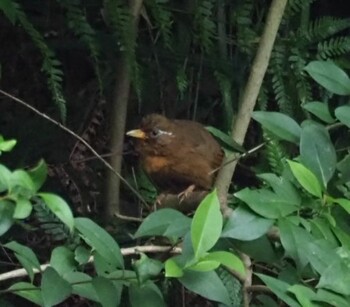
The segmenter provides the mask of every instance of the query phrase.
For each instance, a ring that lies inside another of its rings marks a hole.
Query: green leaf
[[[342,198],[336,198],[338,199],[334,199],[333,201],[338,204],[345,210],[350,214],[350,200]]]
[[[294,294],[300,303],[303,307],[314,307],[314,305],[311,301],[316,297],[316,294],[309,288],[305,286],[297,284],[294,285],[288,288],[288,291]]]
[[[46,180],[47,176],[48,169],[46,164],[44,160],[40,160],[38,164],[33,168],[28,171],[28,173],[34,183],[35,191],[37,191],[42,187]]]
[[[348,296],[350,295],[350,286],[349,288],[350,280],[350,271],[349,264],[339,258],[338,261],[334,261],[333,263],[328,266],[326,270],[324,270],[322,274],[318,284],[317,283],[317,288],[325,288],[334,292]]]
[[[303,255],[308,259],[308,261],[317,272],[321,274],[328,268],[329,264],[333,263],[337,259],[337,255],[335,251],[333,246],[327,241],[323,239],[318,240],[314,240],[310,239],[309,242],[300,247],[302,250],[304,245]]]
[[[288,116],[282,113],[277,112],[255,111],[252,116],[256,121],[260,123],[263,127],[272,133],[276,136],[283,140],[298,144],[300,138],[301,128],[295,120]]]
[[[76,265],[73,252],[71,250],[64,246],[57,246],[52,252],[50,260],[50,264],[63,278],[67,272],[68,273],[72,272],[76,269]]]
[[[330,113],[329,110],[327,103],[317,101],[313,101],[302,105],[303,108],[317,117],[328,124],[330,124],[334,122],[335,120]]]
[[[325,290],[323,289],[319,289],[316,294],[316,296],[314,299],[314,301],[319,301],[328,303],[331,306],[349,306],[350,302],[350,299],[348,298],[346,299],[342,296],[336,294],[330,291]]]
[[[40,264],[36,256],[32,250],[28,247],[20,244],[14,241],[12,241],[8,243],[3,246],[13,251],[15,255],[22,265],[28,274],[30,278],[31,282],[33,282],[34,276],[33,268],[40,270]]]
[[[71,295],[72,289],[71,285],[65,280],[52,268],[48,267],[44,272],[42,276],[41,285],[42,293],[42,297],[45,307],[52,306],[58,304],[63,301]]]
[[[245,276],[246,275],[245,268],[244,264],[241,259],[232,253],[224,251],[216,251],[210,253],[202,259],[207,260],[214,260],[219,262],[220,264],[225,266],[239,273],[243,276]]]
[[[17,282],[7,289],[9,290],[13,290],[13,294],[17,295],[24,298],[29,301],[40,306],[44,305],[41,292],[41,289],[28,282]]]
[[[186,270],[191,270],[195,271],[202,272],[212,271],[216,269],[220,266],[220,262],[219,262],[215,260],[207,260],[203,258],[194,264],[187,267],[186,266]]]
[[[168,277],[179,277],[183,276],[184,273],[182,269],[173,258],[169,258],[171,259],[166,260],[165,265],[165,276]]]
[[[12,140],[0,141],[0,153],[1,151],[6,152],[10,152],[14,147],[17,143],[17,141],[13,139]]]
[[[302,129],[300,145],[300,158],[303,165],[313,172],[325,188],[334,174],[336,167],[337,159],[335,150],[326,128],[311,121],[307,121],[302,124]]]
[[[103,307],[115,307],[119,305],[120,299],[120,293],[115,289],[113,282],[106,278],[101,276],[98,276],[92,279],[92,285],[102,306]]]
[[[70,273],[66,273],[64,279],[68,281],[72,286],[72,293],[96,302],[99,302],[99,299],[95,290],[91,283],[92,279],[90,276],[84,273],[80,272],[68,272]]]
[[[15,212],[14,210],[13,218],[18,219],[24,219],[28,217],[31,214],[32,210],[32,205],[30,201],[27,198],[21,197],[20,196],[16,198]]]
[[[345,105],[343,106],[337,107],[335,110],[335,115],[338,120],[349,128],[350,128],[350,107],[349,105]]]
[[[1,193],[9,189],[10,185],[11,171],[7,168],[4,166],[0,164],[0,193]]]
[[[246,209],[242,205],[233,211],[228,220],[225,224],[222,232],[221,237],[227,237],[240,240],[249,241],[259,238],[263,235],[270,229],[274,222],[274,220],[264,218],[251,211]]]
[[[199,272],[187,270],[183,277],[179,278],[179,280],[184,287],[193,292],[200,295],[205,298],[225,304],[229,306],[231,305],[231,300],[226,288],[221,280],[215,271],[203,272]]]
[[[192,221],[191,230],[191,236],[195,257],[198,259],[206,253],[210,249],[213,247],[219,238],[221,233],[223,222],[222,214],[221,214],[219,201],[217,195],[216,190],[207,195],[201,203],[197,209],[195,213]]]
[[[304,68],[310,75],[314,80],[329,91],[336,94],[341,95],[350,95],[350,80],[346,73],[340,68],[331,61],[312,61]]]
[[[75,255],[74,259],[80,264],[78,265],[86,264],[90,258],[91,254],[90,250],[87,249],[83,246],[78,246],[75,250]]]
[[[269,276],[262,274],[254,274],[257,276],[265,283],[272,292],[289,306],[292,307],[300,307],[300,306],[293,298],[289,296],[287,292],[290,287],[290,285],[289,284],[285,282]]]
[[[28,191],[34,194],[36,192],[34,184],[31,178],[26,171],[22,170],[18,169],[20,170],[15,170],[11,175],[10,182],[10,186],[13,190],[15,187],[19,187]]]
[[[15,206],[12,202],[5,200],[0,200],[0,236],[7,232],[12,225],[13,225],[14,221],[13,217]]]
[[[275,193],[280,196],[286,198],[287,198],[296,205],[299,206],[301,203],[301,199],[299,194],[297,190],[290,181],[283,177],[279,177],[276,175],[272,173],[262,173],[264,174],[259,174],[258,177],[260,178],[270,185]]]
[[[187,217],[179,211],[168,208],[164,208],[156,211],[147,216],[138,229],[134,236],[137,238],[144,236],[152,236],[157,235],[162,236],[166,234],[169,236],[176,234],[179,230],[176,231],[176,229],[185,229],[186,230],[191,221],[191,219]]]
[[[9,0],[1,0],[0,3],[0,10],[3,11],[3,12],[9,21],[10,21],[14,26],[16,21],[18,13],[18,5],[16,2]]]
[[[237,152],[244,153],[246,150],[240,145],[233,140],[232,137],[223,132],[215,127],[207,126],[206,129],[218,139],[221,141],[232,150]]]
[[[150,279],[159,275],[163,268],[163,263],[158,260],[147,257],[144,253],[141,253],[141,256],[139,260],[135,261],[133,266],[136,272],[140,284],[144,283],[145,281]]]
[[[286,251],[286,255],[290,256],[296,263],[300,268],[304,268],[308,262],[308,256],[305,250],[306,245],[313,240],[312,236],[304,229],[295,225],[287,219],[280,219],[278,223],[279,228],[280,232],[281,242]]]
[[[54,194],[48,193],[39,193],[38,196],[40,196],[43,200],[47,206],[63,223],[67,225],[71,232],[73,230],[74,224],[74,220],[72,212],[70,208],[66,202],[60,197]]]
[[[303,165],[300,163],[289,160],[287,160],[288,163],[294,176],[302,187],[311,194],[319,198],[322,198],[322,189],[319,182],[314,174],[308,169]]]
[[[261,215],[267,218],[274,219],[286,216],[299,209],[297,205],[293,201],[266,189],[255,190],[251,190],[248,188],[246,188],[234,194],[237,198],[245,202],[252,210]]]
[[[75,225],[78,230],[82,235],[84,240],[92,247],[109,263],[117,268],[123,268],[124,264],[123,258],[119,247],[117,243],[110,234],[91,220],[87,218],[75,218]]]
[[[129,287],[129,296],[131,307],[166,307],[163,297],[157,286],[153,283],[149,281],[147,284],[141,286],[135,283],[131,283]]]

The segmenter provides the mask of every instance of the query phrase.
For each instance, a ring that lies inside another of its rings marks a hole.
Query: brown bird
[[[144,170],[157,187],[163,192],[172,193],[186,193],[191,191],[195,188],[201,190],[210,190],[213,184],[215,177],[211,172],[220,166],[224,155],[220,146],[210,133],[200,123],[187,120],[172,120],[158,114],[151,114],[142,119],[139,129],[129,131],[126,135],[136,138],[136,150],[139,154],[141,163]]]

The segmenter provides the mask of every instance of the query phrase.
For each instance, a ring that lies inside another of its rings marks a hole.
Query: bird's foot
[[[182,192],[178,194],[179,202],[181,204],[195,189],[196,188],[194,184],[191,185],[183,191]]]

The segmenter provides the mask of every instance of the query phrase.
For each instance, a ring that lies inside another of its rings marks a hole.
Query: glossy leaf
[[[42,294],[42,298],[45,306],[52,306],[64,301],[65,299],[69,297],[72,292],[72,288],[70,284],[65,280],[52,268],[48,267],[44,272],[42,276],[41,284]]]
[[[345,210],[350,214],[350,200],[343,198],[336,198],[338,199],[334,199],[333,201],[338,204]]]
[[[317,117],[326,123],[330,124],[334,122],[335,120],[332,116],[329,111],[328,105],[326,103],[317,101],[313,101],[302,105],[303,108]]]
[[[193,292],[200,295],[205,298],[225,304],[230,306],[231,302],[230,297],[224,284],[215,271],[203,272],[190,271],[186,271],[183,277],[179,278],[179,280],[184,287]]]
[[[324,289],[319,289],[316,294],[316,297],[313,299],[316,301],[324,302],[329,304],[331,306],[349,306],[350,304],[350,297],[346,298],[342,296],[336,294],[330,291],[328,291]]]
[[[335,261],[322,273],[321,277],[317,286],[319,288],[325,288],[334,291],[334,292],[348,296],[350,295],[350,290],[349,286],[350,282],[350,270],[349,265],[339,259],[339,261]]]
[[[285,282],[269,276],[262,274],[254,274],[256,275],[263,281],[272,292],[289,306],[292,307],[300,307],[300,306],[297,301],[295,301],[292,297],[288,295],[288,289],[290,286],[289,284]]]
[[[350,95],[350,80],[346,73],[340,68],[331,61],[312,61],[304,68],[317,83],[324,87],[329,91],[336,94],[341,95]]]
[[[222,232],[221,237],[227,237],[240,240],[246,240],[248,241],[256,239],[263,235],[270,229],[275,220],[271,219],[264,218],[251,211],[246,209],[242,205],[233,211],[228,220],[225,224]]]
[[[165,265],[165,276],[168,277],[180,277],[184,274],[182,269],[173,258],[169,258],[171,259],[166,260]]]
[[[336,167],[337,159],[335,150],[326,128],[310,121],[303,122],[300,144],[300,157],[302,164],[312,171],[319,181],[325,187],[334,174]]]
[[[12,285],[7,289],[9,290],[13,290],[13,294],[17,295],[24,298],[29,301],[40,306],[44,305],[41,292],[41,289],[28,282],[19,282]]]
[[[292,293],[296,296],[297,299],[303,307],[314,307],[314,305],[312,302],[312,301],[316,296],[316,294],[309,288],[303,285],[301,285],[295,284],[288,288],[288,291]]]
[[[9,189],[10,185],[11,171],[7,168],[4,166],[0,164],[0,193],[1,193]]]
[[[84,273],[80,272],[70,272],[65,274],[64,279],[68,281],[72,286],[72,293],[96,302],[99,302],[99,299],[95,290],[91,283],[92,279],[93,278]]]
[[[302,228],[297,226],[291,222],[287,219],[282,219],[278,221],[278,225],[280,232],[281,242],[286,252],[286,255],[290,256],[297,264],[299,268],[305,267],[308,262],[308,258],[305,252],[305,248],[308,243],[312,241],[312,237],[307,231]]]
[[[134,236],[137,238],[144,236],[152,236],[157,235],[161,236],[166,234],[168,236],[172,236],[178,234],[180,228],[185,230],[183,231],[188,231],[191,219],[187,217],[179,211],[168,208],[164,208],[156,211],[147,216],[138,229]]]
[[[163,263],[158,260],[147,257],[144,253],[141,253],[141,255],[140,259],[134,262],[133,266],[137,275],[140,284],[144,283],[145,281],[158,276],[163,268]]]
[[[74,220],[72,212],[65,200],[58,196],[54,194],[48,193],[39,193],[38,196],[40,196],[43,200],[47,206],[63,223],[67,225],[71,232],[73,230],[74,224]]]
[[[42,187],[46,180],[47,176],[48,169],[46,164],[44,160],[40,160],[38,164],[33,168],[28,171],[28,175],[30,176],[32,180],[34,185],[35,191],[37,191]]]
[[[297,190],[290,181],[283,177],[280,177],[272,173],[262,173],[264,174],[259,174],[258,177],[265,181],[267,184],[271,186],[274,192],[278,195],[282,197],[287,198],[296,205],[299,206],[301,203],[301,199],[298,191]]]
[[[99,276],[95,277],[94,277],[92,281],[92,285],[96,293],[100,303],[103,307],[114,307],[119,306],[120,298],[120,294],[116,289],[113,283],[108,279],[104,277]]]
[[[0,134],[0,155],[2,151],[5,152],[9,152],[14,148],[17,143],[17,141],[13,139],[9,140],[4,140],[2,136]]]
[[[260,123],[263,127],[272,133],[276,136],[283,140],[298,144],[300,136],[301,130],[300,126],[295,120],[288,116],[282,113],[277,112],[255,111],[252,116],[256,121]]]
[[[220,236],[223,224],[223,220],[222,215],[220,210],[220,206],[216,190],[207,195],[201,203],[197,209],[195,213],[192,221],[191,230],[191,236],[195,257],[198,259],[214,246]]]
[[[201,259],[196,263],[186,268],[188,270],[192,270],[200,272],[203,272],[212,271],[216,269],[220,266],[220,262],[219,262],[215,260],[211,260]]]
[[[141,286],[135,283],[132,283],[129,287],[129,296],[131,307],[156,307],[154,306],[161,307],[166,307],[162,294],[154,283],[149,282],[145,285]]]
[[[31,214],[32,210],[32,205],[30,201],[26,198],[22,197],[17,197],[16,201],[15,210],[13,216],[16,219],[24,219],[28,217]]]
[[[318,180],[314,174],[308,169],[303,165],[300,163],[289,160],[287,160],[288,163],[294,176],[302,187],[311,194],[319,198],[323,197],[322,196],[322,189]]]
[[[52,251],[51,255],[50,264],[60,275],[64,277],[65,274],[72,272],[77,269],[76,268],[76,263],[74,259],[74,253],[68,248],[64,246],[58,246]]]
[[[5,200],[0,200],[0,236],[7,232],[12,225],[13,225],[14,221],[13,217],[15,206],[12,202]]]
[[[89,250],[83,246],[82,247],[81,245],[77,247],[74,252],[75,253],[75,257],[74,258],[80,265],[85,264],[89,261],[91,254],[90,250]]]
[[[349,105],[345,105],[343,106],[337,107],[335,110],[335,115],[338,120],[349,128],[350,128],[350,107]]]
[[[112,237],[111,235],[93,221],[87,218],[75,218],[75,225],[78,230],[82,235],[84,240],[100,254],[106,261],[119,268],[123,268],[124,264],[123,258],[119,247],[116,241]]]
[[[31,281],[33,281],[34,275],[33,269],[37,269],[40,270],[40,264],[36,256],[32,250],[28,247],[24,245],[18,243],[14,241],[12,241],[8,243],[3,246],[13,251],[15,255],[22,265],[28,274],[28,277],[29,275]]]
[[[27,192],[31,192],[33,194],[36,192],[34,183],[33,182],[31,178],[26,171],[19,169],[20,170],[16,170],[11,174],[10,181],[10,185],[12,189],[17,188],[25,189]]]
[[[298,210],[298,207],[293,201],[266,189],[252,190],[246,188],[234,194],[237,198],[243,201],[254,211],[262,216],[267,218],[274,219],[286,216]]]
[[[217,261],[221,264],[239,273],[244,277],[246,273],[244,264],[241,259],[232,253],[231,252],[223,251],[216,251],[209,253],[206,257],[205,255],[204,260],[213,260]]]
[[[221,141],[230,149],[237,152],[243,153],[246,151],[242,146],[235,142],[234,141],[231,136],[214,127],[208,126],[205,128],[218,139]]]

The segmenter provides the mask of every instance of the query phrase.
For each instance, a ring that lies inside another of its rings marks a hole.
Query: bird
[[[189,120],[170,119],[160,114],[151,114],[145,116],[141,121],[139,128],[127,132],[126,135],[134,138],[135,142],[135,149],[139,156],[142,168],[160,192],[178,194],[186,197],[186,194],[195,190],[201,190],[208,191],[212,188],[215,178],[215,172],[221,165],[224,155],[222,148],[212,135],[207,131],[203,125],[197,122]]]

